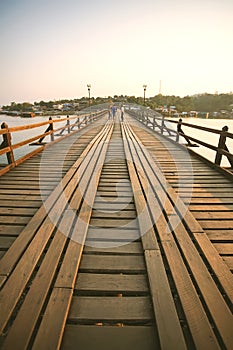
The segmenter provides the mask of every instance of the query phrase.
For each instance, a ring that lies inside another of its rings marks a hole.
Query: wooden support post
[[[179,142],[179,133],[181,129],[182,121],[182,119],[180,118],[177,125],[177,131],[176,138],[176,142]]]
[[[228,130],[228,126],[224,126],[222,129],[219,139],[219,141],[216,155],[215,160],[215,164],[216,164],[220,166],[222,158],[222,154],[220,152],[221,150],[225,150],[225,151],[229,152],[229,151],[226,145],[226,134]],[[230,162],[231,166],[232,168],[233,166],[233,162],[231,158],[229,157],[227,157],[229,162]]]
[[[162,116],[161,129],[161,134],[165,133],[164,132],[164,128],[165,124],[164,119],[165,118],[163,114]]]
[[[67,115],[67,123],[68,129],[67,127],[68,132],[69,134],[71,130],[70,127],[70,122],[69,115]]]
[[[3,129],[6,129],[7,132],[1,136],[3,136],[3,141],[0,146],[0,148],[10,147],[10,152],[8,152],[6,153],[8,162],[8,164],[11,164],[15,162],[14,157],[11,141],[11,135],[9,131],[9,129],[7,123],[3,122],[1,125],[2,130]]]
[[[155,130],[155,116],[153,116],[153,130]]]

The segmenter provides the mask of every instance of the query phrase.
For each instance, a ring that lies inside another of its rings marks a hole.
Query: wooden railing
[[[45,143],[43,141],[45,137],[50,136],[50,142],[73,133],[90,123],[99,118],[105,113],[105,110],[97,112],[92,112],[69,117],[52,119],[51,116],[47,121],[20,126],[10,127],[4,122],[1,125],[0,134],[3,140],[0,146],[0,156],[6,155],[7,162],[2,163],[0,169],[0,176],[6,172],[10,169],[20,164],[27,159],[31,157],[35,154],[41,151],[49,141]],[[33,129],[40,128],[44,126],[46,127],[45,131],[34,136],[14,144],[12,142],[12,133]],[[15,150],[26,145],[33,146],[40,146],[30,152],[30,151],[25,154],[16,160],[15,154]]]
[[[228,160],[232,169],[233,167],[233,154],[229,150],[227,146],[227,139],[233,139],[233,134],[228,132],[228,127],[224,126],[221,130],[205,127],[183,122],[181,118],[179,121],[171,119],[167,119],[162,115],[158,113],[151,110],[141,109],[133,110],[130,108],[126,110],[129,114],[144,124],[148,127],[166,136],[173,138],[176,142],[180,142],[180,137],[183,137],[187,142],[187,146],[191,146],[189,147],[200,145],[212,150],[216,152],[215,159],[215,164],[221,167],[222,156],[225,156]],[[219,135],[218,145],[214,146],[214,145],[208,143],[193,137],[182,130],[182,125],[191,129],[196,129],[210,133]],[[170,123],[176,124],[176,129],[171,128]]]

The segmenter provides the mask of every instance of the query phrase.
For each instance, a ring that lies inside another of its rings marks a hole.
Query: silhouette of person
[[[121,106],[121,119],[122,123],[124,119],[124,108],[125,107]]]
[[[181,132],[182,135],[180,136],[183,136],[187,142],[190,147],[192,144],[187,136],[186,137],[181,127],[182,123],[182,119],[180,118],[177,125],[177,131],[180,135]]]

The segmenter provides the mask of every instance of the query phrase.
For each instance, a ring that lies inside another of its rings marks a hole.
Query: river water
[[[223,126],[227,125],[230,133],[233,133],[233,119],[214,119],[192,118],[183,118],[183,122],[212,128],[216,129],[221,130]],[[37,123],[48,120],[48,117],[39,117],[29,118],[13,117],[5,115],[0,115],[0,123],[5,122],[7,123],[9,127],[32,124],[33,123]],[[193,129],[183,126],[182,128],[184,132],[188,135],[206,142],[215,146],[218,146],[219,135],[210,133],[204,131]],[[12,133],[12,143],[14,144],[23,140],[34,136],[44,132],[47,126],[42,126],[42,127],[19,132]],[[199,153],[208,159],[214,161],[216,152],[201,146],[193,148],[195,152]],[[15,150],[15,158],[17,159],[26,153],[33,150],[33,148],[29,146],[25,146]],[[227,145],[230,152],[233,153],[233,139],[227,139]],[[224,166],[229,166],[229,162],[227,160],[224,156],[221,165]],[[0,163],[6,163],[5,156],[0,156]],[[176,130],[176,124],[170,123],[169,127],[170,127]],[[59,127],[66,124],[61,121],[61,125],[59,122]],[[185,139],[183,142],[185,143]]]

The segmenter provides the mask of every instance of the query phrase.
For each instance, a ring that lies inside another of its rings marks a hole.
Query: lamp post
[[[90,106],[90,94],[91,84],[87,84],[88,91],[89,97],[89,108]]]
[[[145,96],[147,85],[143,85],[144,91],[144,106],[145,104]]]

